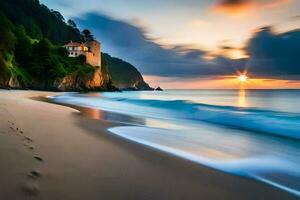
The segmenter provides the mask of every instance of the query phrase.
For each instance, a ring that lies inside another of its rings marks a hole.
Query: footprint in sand
[[[24,132],[23,131],[19,131],[17,134],[17,136],[21,136],[21,138],[24,134]]]
[[[37,170],[32,170],[29,174],[28,176],[31,178],[36,179],[42,176],[42,174]]]
[[[30,150],[34,150],[34,147],[29,144],[33,142],[34,141],[30,138],[25,136],[23,137],[23,141],[25,141],[28,143],[22,144]],[[37,156],[32,156],[38,161],[42,162],[45,160],[41,157],[36,155]]]
[[[34,158],[38,161],[43,162],[44,161],[43,158],[42,158],[38,156],[34,156]]]
[[[32,197],[38,196],[40,189],[38,183],[36,182],[37,180],[38,179],[42,177],[42,173],[40,171],[36,170],[33,170],[28,173],[28,175],[26,175],[30,178],[24,182],[20,184],[20,188],[21,192],[25,195],[29,197],[31,196]],[[29,144],[33,142],[33,140],[32,139],[26,136],[24,136],[24,131],[23,131],[17,127],[15,127],[15,123],[8,121],[9,125],[10,124],[9,128],[13,131],[10,133],[13,133],[20,137],[22,137],[22,141],[27,142],[22,145],[30,150],[34,150],[34,147]],[[35,160],[41,162],[45,161],[39,156],[33,156]],[[5,132],[0,132],[0,133],[4,133]]]
[[[31,170],[27,175],[29,179],[20,185],[21,190],[25,195],[32,196],[37,196],[40,190],[39,187],[38,183],[35,181],[38,179],[42,176],[41,172],[37,170]]]
[[[29,143],[33,142],[34,141],[30,138],[25,136],[24,139],[26,141]]]
[[[29,146],[29,145],[25,143],[25,144],[22,145],[30,150],[34,150],[34,147],[33,146]]]
[[[25,195],[32,196],[37,196],[39,192],[39,188],[38,184],[35,184],[37,183],[30,181],[28,181],[22,184],[21,185],[21,190]]]

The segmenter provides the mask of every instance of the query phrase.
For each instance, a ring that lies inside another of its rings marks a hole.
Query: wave
[[[289,192],[300,197],[299,164],[300,114],[252,108],[242,108],[231,106],[223,106],[195,103],[190,101],[178,100],[163,100],[109,97],[88,96],[75,93],[68,94],[50,97],[54,102],[68,104],[97,109],[101,110],[140,118],[148,122],[138,127],[136,123],[125,126],[110,128],[110,132],[119,136],[197,163],[229,173],[258,180]],[[270,134],[281,137],[269,137]],[[154,122],[159,122],[158,127]],[[169,126],[163,126],[166,122]],[[231,126],[230,130],[225,126]]]
[[[198,104],[186,101],[177,100],[173,101],[142,100],[127,100],[127,101],[145,105],[163,109],[175,111],[179,113],[184,114],[184,118],[192,120],[197,120],[223,125],[230,126],[235,128],[253,131],[258,132],[262,132],[295,139],[300,139],[300,115],[293,113],[288,113],[266,110],[251,108],[244,108],[228,106],[220,106],[204,104]]]
[[[52,97],[55,102],[67,103],[82,106],[95,108],[113,112],[137,116],[154,118],[158,119],[185,120],[202,121],[221,125],[230,126],[237,129],[249,130],[251,131],[271,134],[292,139],[300,139],[300,114],[280,112],[275,111],[250,108],[244,108],[228,106],[223,106],[203,104],[180,100],[176,100],[170,101],[120,98],[109,98],[89,97],[81,95],[71,94],[53,97]]]

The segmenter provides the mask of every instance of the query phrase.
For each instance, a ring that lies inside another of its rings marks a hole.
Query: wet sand
[[[87,111],[92,118],[81,115],[79,111],[69,107],[37,101],[29,98],[53,93],[26,91],[12,91],[0,90],[0,199],[33,199],[78,200],[87,199],[92,200],[109,199],[214,199],[297,199],[296,197],[272,187],[255,181],[222,173],[145,147],[122,139],[107,132],[108,127],[120,125],[107,121],[99,120],[101,113],[93,110]]]

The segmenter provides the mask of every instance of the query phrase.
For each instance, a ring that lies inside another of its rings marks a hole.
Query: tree
[[[89,41],[94,40],[94,36],[92,35],[90,30],[86,29],[82,31],[83,36],[85,41]]]
[[[64,17],[63,16],[60,12],[53,10],[51,10],[52,14],[54,14],[55,17],[61,21],[65,21]]]
[[[39,0],[0,0],[0,12],[15,26],[23,25],[25,27],[27,35],[33,39],[41,39],[46,36],[53,44],[57,45],[61,45],[71,40],[80,42],[83,41],[82,35],[77,29],[70,26],[65,22],[63,16],[58,12],[54,10],[51,10],[44,5],[39,3]],[[1,33],[0,37],[2,37]]]
[[[69,23],[67,24],[73,28],[77,28],[77,26],[75,22],[73,20],[69,19],[67,23]]]
[[[33,49],[32,58],[31,69],[31,73],[38,77],[40,79],[48,79],[47,75],[51,67],[51,53],[52,45],[48,39],[44,38],[34,45]]]
[[[12,23],[0,12],[0,48],[0,52],[12,53],[14,51],[15,45],[17,39],[13,33],[12,31],[14,27]],[[5,54],[3,54],[4,58],[5,60]]]
[[[31,55],[32,47],[30,39],[26,34],[25,28],[22,26],[18,26],[14,31],[17,38],[17,41],[15,49],[15,57],[18,64],[22,67],[27,67],[29,64],[29,60]]]
[[[38,72],[37,77],[45,82],[47,88],[48,83],[50,83],[57,78],[61,78],[65,76],[66,72],[64,64],[66,64],[61,60],[66,59],[67,55],[63,49],[64,48],[55,48],[52,44],[47,38],[43,38],[40,42],[35,45],[33,56],[37,58],[34,63],[35,68],[35,72]],[[60,54],[62,53],[63,55]]]

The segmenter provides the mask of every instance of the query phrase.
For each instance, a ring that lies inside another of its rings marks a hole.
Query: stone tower
[[[88,47],[88,52],[86,54],[86,62],[91,65],[93,66],[97,66],[101,67],[101,45],[98,41],[94,40],[90,40],[92,41],[87,41],[85,44],[86,47]]]

